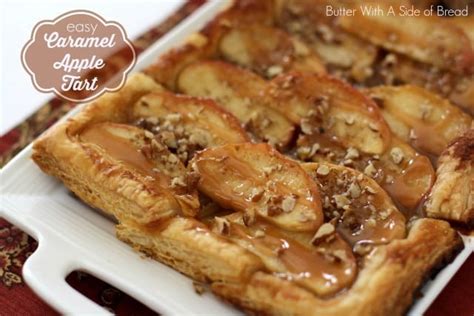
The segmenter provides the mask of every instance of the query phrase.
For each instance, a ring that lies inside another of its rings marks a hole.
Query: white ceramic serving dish
[[[232,306],[221,301],[211,294],[197,295],[193,288],[191,280],[163,264],[139,255],[130,247],[115,237],[113,221],[74,198],[59,181],[44,174],[30,159],[31,145],[21,152],[5,167],[0,171],[0,215],[19,227],[35,238],[39,243],[39,247],[27,260],[23,269],[23,276],[28,285],[44,300],[62,314],[109,314],[109,312],[77,292],[66,283],[65,278],[71,271],[80,270],[85,271],[113,285],[159,313],[167,315],[236,315],[241,313]],[[137,63],[135,71],[142,69],[151,63],[161,54],[180,43],[190,34],[200,29],[220,11],[228,5],[229,1],[216,0],[208,2],[142,54]],[[425,285],[422,290],[423,296],[415,302],[409,312],[410,315],[421,315],[429,306],[474,249],[474,238],[464,238],[466,247],[461,253],[432,280]],[[83,106],[79,106],[65,117],[69,117],[78,111]]]

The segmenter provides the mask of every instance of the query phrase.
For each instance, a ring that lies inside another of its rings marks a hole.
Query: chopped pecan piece
[[[218,106],[211,100],[206,100],[163,91],[143,96],[134,106],[131,113],[131,119],[140,122],[144,122],[143,127],[156,134],[159,139],[172,150],[176,152],[185,164],[191,158],[195,151],[214,146],[230,143],[238,143],[250,141],[247,135],[235,117]]]
[[[354,246],[360,242],[368,242],[375,245],[388,242],[394,239],[405,237],[405,217],[397,209],[385,191],[372,179],[355,170],[343,166],[326,163],[305,163],[301,165],[320,185],[321,196],[324,201],[324,211],[326,218],[332,219],[330,223],[323,224],[313,238],[316,239],[332,231],[330,225],[335,225],[339,233]],[[316,171],[324,165],[332,171],[327,176],[322,176]],[[372,193],[368,192],[369,187]]]

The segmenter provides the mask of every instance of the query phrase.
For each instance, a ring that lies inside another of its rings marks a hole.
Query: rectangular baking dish
[[[78,200],[57,180],[44,174],[31,160],[31,144],[15,157],[0,173],[0,215],[22,229],[36,239],[39,243],[38,249],[31,255],[24,265],[23,274],[26,283],[45,301],[62,314],[109,314],[109,312],[80,294],[66,283],[65,278],[71,271],[78,270],[85,271],[107,282],[133,297],[157,312],[167,315],[236,315],[242,313],[209,293],[198,295],[194,290],[190,279],[158,262],[139,255],[130,247],[115,237],[113,220],[94,210]],[[159,55],[180,44],[190,34],[199,30],[219,12],[228,6],[229,1],[215,0],[205,4],[141,55],[134,70],[139,71],[154,61]],[[415,302],[408,315],[421,315],[429,306],[474,249],[474,237],[464,237],[465,249],[432,280],[428,281],[421,291],[423,295]],[[78,112],[84,105],[80,105],[68,114],[63,120]]]

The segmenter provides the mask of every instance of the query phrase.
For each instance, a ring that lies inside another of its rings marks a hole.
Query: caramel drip
[[[351,245],[362,244],[367,244],[374,245],[387,243],[394,239],[405,237],[405,219],[402,213],[394,210],[386,219],[377,219],[375,223],[371,222],[373,216],[371,215],[369,210],[365,208],[361,208],[354,211],[358,223],[356,229],[351,229],[351,227],[343,224],[343,222],[340,222],[337,227],[338,231],[340,232],[344,239],[348,241]],[[384,209],[378,209],[379,213],[385,211]]]
[[[350,248],[339,236],[335,235],[333,241],[320,245],[328,251],[334,250],[341,251],[345,260],[337,260],[331,259],[324,255],[324,252],[318,252],[317,248],[309,243],[311,236],[303,237],[307,242],[299,241],[287,236],[276,228],[268,224],[262,222],[258,222],[249,229],[241,225],[232,223],[230,226],[230,237],[245,240],[249,244],[247,248],[261,257],[266,261],[264,257],[268,257],[273,258],[283,265],[284,271],[279,270],[272,267],[267,267],[279,276],[295,282],[315,292],[320,295],[332,294],[350,285],[355,277],[357,270],[356,261]],[[258,229],[264,231],[265,236],[257,237],[252,236],[251,229]]]
[[[394,177],[394,180],[390,183],[386,183],[382,186],[390,195],[395,197],[399,201],[408,209],[414,210],[425,194],[428,190],[424,189],[433,185],[434,177],[429,178],[430,183],[420,185],[419,180],[426,177],[422,177],[426,172],[426,168],[431,165],[431,164],[428,158],[424,156],[417,156],[409,162],[408,167],[405,168],[402,173]],[[423,191],[419,191],[421,187]]]
[[[372,157],[364,153],[360,153],[360,157],[356,159],[348,166],[363,172],[370,160],[377,171],[373,179],[378,182],[403,209],[409,213],[413,212],[416,207],[423,197],[429,190],[434,180],[434,173],[432,165],[429,159],[425,156],[416,154],[415,158],[411,159],[403,170],[399,171],[393,169],[390,162],[385,160],[392,158],[382,156],[382,160],[376,160]],[[334,137],[328,137],[328,135],[306,135],[298,141],[300,146],[311,146],[311,144],[319,143],[321,148],[334,155],[333,158],[328,158],[327,155],[321,154],[321,150],[311,159],[314,161],[326,161],[339,164],[344,161],[344,156],[346,153],[345,147]],[[423,183],[421,179],[426,179],[429,172],[433,175],[429,179],[429,183]],[[393,177],[393,181],[387,183],[387,176]]]
[[[346,210],[338,208],[333,203],[325,204],[324,212],[327,219],[331,220],[335,219],[335,224],[342,237],[352,245],[360,244],[380,244],[389,242],[394,239],[405,237],[405,218],[403,214],[397,210],[386,193],[379,187],[374,185],[367,179],[361,179],[357,180],[358,173],[344,167],[337,166],[333,166],[329,174],[324,176],[317,176],[316,171],[316,166],[324,165],[324,163],[316,165],[306,165],[305,169],[311,172],[312,176],[320,185],[321,194],[324,199],[328,198],[329,202],[335,195],[347,193],[351,184],[355,185],[362,190],[370,186],[371,192],[360,192],[358,196],[352,197],[348,197],[350,200],[349,208]],[[344,184],[337,184],[342,180]]]
[[[128,140],[117,136],[110,132],[105,128],[103,128],[99,125],[93,125],[83,131],[80,135],[81,141],[95,144],[99,146],[109,154],[113,158],[134,169],[137,169],[144,174],[152,176],[154,175],[153,169],[154,167],[152,163]]]

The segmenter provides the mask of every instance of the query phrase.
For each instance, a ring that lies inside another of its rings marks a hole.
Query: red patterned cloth
[[[34,294],[23,281],[21,271],[23,265],[28,257],[37,247],[37,242],[26,234],[0,217],[0,315],[54,315],[58,314]],[[0,139],[0,166],[4,165],[16,154],[58,119],[70,110],[75,105],[55,98],[43,106],[34,114]],[[90,299],[118,315],[156,315],[156,313],[124,293],[94,277],[80,272],[73,272],[65,279],[71,286]],[[472,254],[427,312],[428,316],[454,315],[459,316],[474,316],[474,258]],[[164,22],[150,30],[133,42],[138,54],[145,49],[201,5],[205,0],[191,0]],[[115,63],[120,64],[120,56],[113,56]],[[112,74],[103,74],[107,76]]]

